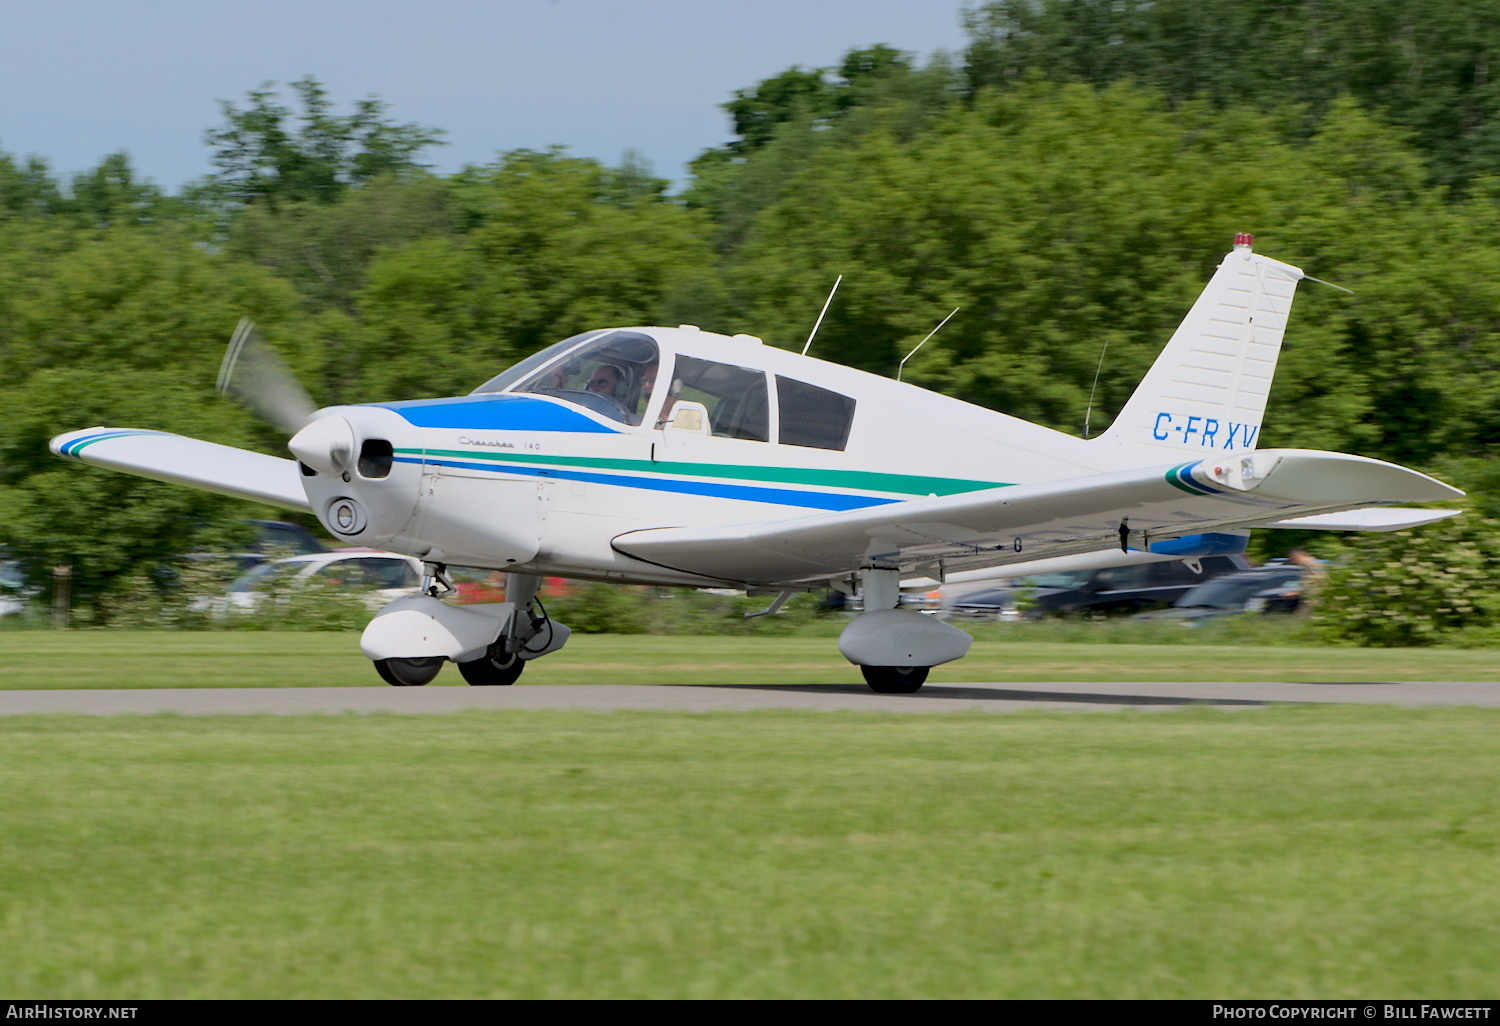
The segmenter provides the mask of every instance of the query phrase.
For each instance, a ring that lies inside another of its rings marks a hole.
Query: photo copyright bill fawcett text
[[[1493,1004],[1479,1004],[1414,1002],[1338,1004],[1321,1002],[1289,1003],[1248,1002],[1227,1004],[1214,1003],[1211,1016],[1216,1019],[1347,1019],[1351,1020],[1396,1019],[1489,1019]]]

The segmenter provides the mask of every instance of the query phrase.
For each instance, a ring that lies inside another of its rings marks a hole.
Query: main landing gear
[[[873,692],[885,694],[908,694],[917,692],[926,681],[930,668],[926,666],[899,667],[893,666],[875,666],[861,665],[860,669],[867,684]]]
[[[861,570],[860,581],[865,611],[853,619],[840,635],[839,648],[842,655],[859,668],[870,690],[883,694],[913,694],[924,685],[931,667],[960,658],[967,653],[972,640],[967,634],[937,619],[908,610],[898,609],[900,574],[895,568],[872,567]]]

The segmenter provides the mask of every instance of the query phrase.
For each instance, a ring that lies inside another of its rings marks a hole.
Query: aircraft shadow
[[[936,687],[928,686],[912,696],[885,695],[880,697],[910,697],[914,699],[933,699],[1005,702],[1051,702],[1085,704],[1157,706],[1185,706],[1202,705],[1225,706],[1264,706],[1272,703],[1262,700],[1219,698],[1198,698],[1167,696],[1038,691],[1034,690],[954,687],[940,685]],[[783,692],[790,691],[818,694],[875,694],[862,684],[801,685],[728,684],[672,686],[705,687]]]

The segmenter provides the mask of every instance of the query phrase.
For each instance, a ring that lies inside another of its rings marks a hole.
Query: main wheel
[[[468,684],[478,686],[503,685],[511,685],[519,678],[527,663],[515,653],[501,653],[494,655],[488,654],[480,659],[457,664],[461,673]]]
[[[424,686],[434,679],[442,667],[444,660],[439,657],[425,657],[423,658],[394,658],[375,661],[374,665],[381,678],[393,686]]]
[[[925,666],[907,667],[885,666],[862,666],[860,668],[866,682],[872,691],[884,694],[908,694],[917,692],[925,682],[930,668]]]

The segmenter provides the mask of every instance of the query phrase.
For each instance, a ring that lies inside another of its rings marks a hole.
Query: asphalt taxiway
[[[703,712],[778,709],[874,711],[907,713],[973,711],[1010,712],[1024,709],[1081,710],[1163,710],[1198,705],[1232,708],[1256,707],[1276,703],[1310,703],[1500,707],[1500,682],[1143,683],[1139,682],[1092,683],[930,683],[913,695],[879,695],[858,684],[796,685],[519,685],[511,687],[430,686],[423,688],[364,687],[119,689],[0,691],[0,715],[47,713],[221,715],[375,713],[432,714],[474,709],[554,709],[596,711],[630,710]]]

